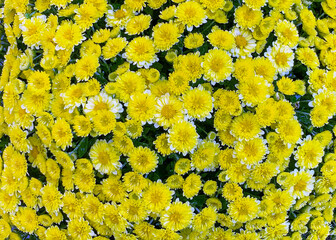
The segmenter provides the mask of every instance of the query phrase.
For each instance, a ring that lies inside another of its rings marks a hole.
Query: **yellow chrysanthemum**
[[[55,141],[57,146],[60,146],[63,150],[67,147],[72,145],[72,139],[73,137],[69,123],[62,118],[58,118],[55,123],[52,127],[52,129],[51,134],[52,132],[52,137]]]
[[[259,207],[258,202],[256,199],[249,197],[244,197],[239,199],[238,199],[230,204],[228,210],[229,215],[234,219],[232,220],[238,221],[243,223],[252,220],[257,217],[257,215],[259,211]]]
[[[41,33],[45,26],[46,19],[44,15],[42,15],[38,17],[33,17],[30,19],[24,19],[23,22],[21,29],[22,29],[23,42],[28,46],[31,47],[37,47],[40,45],[41,37]]]
[[[53,239],[66,240],[66,234],[60,230],[57,226],[52,226],[50,227],[46,230],[45,235],[46,239]]]
[[[271,90],[271,85],[263,78],[258,76],[254,76],[254,77],[246,79],[246,81],[240,82],[238,86],[238,90],[241,95],[243,102],[244,102],[249,106],[255,106],[264,101],[270,96]]]
[[[147,207],[147,209],[154,213],[159,213],[163,210],[170,204],[172,196],[172,192],[170,190],[167,186],[160,182],[157,182],[150,184],[147,190],[143,193],[143,200]]]
[[[302,170],[298,171],[296,168],[291,174],[293,177],[291,183],[291,185],[289,191],[295,199],[299,199],[309,195],[313,190],[314,189],[314,185],[315,179],[313,170],[307,170],[309,171]]]
[[[201,176],[194,173],[191,173],[185,180],[183,183],[183,194],[186,198],[190,199],[197,195],[198,193],[201,189],[202,185]]]
[[[258,136],[261,132],[260,126],[258,122],[257,123],[256,115],[255,115],[251,113],[243,113],[243,114],[235,118],[234,119],[231,125],[231,132],[236,138],[241,139],[249,140]]]
[[[42,199],[42,203],[46,209],[46,210],[49,214],[57,212],[62,206],[62,199],[61,201],[62,195],[55,186],[50,185],[46,185],[46,187],[45,185],[41,191],[42,193],[41,195]]]
[[[267,152],[267,148],[265,142],[260,138],[255,138],[248,141],[241,141],[237,142],[234,149],[235,149],[235,155],[237,159],[244,163],[248,165],[254,165],[258,163],[262,160],[264,156]]]
[[[154,116],[155,112],[155,99],[153,95],[144,93],[138,93],[133,95],[129,101],[127,111],[130,117],[135,120],[143,122],[151,121]]]
[[[266,54],[265,52],[265,57],[269,58],[272,62],[278,73],[283,76],[283,75],[288,74],[294,65],[294,54],[290,47],[286,45],[282,45],[278,43],[274,43],[273,47],[268,47]]]
[[[89,222],[83,219],[71,219],[68,224],[67,233],[73,238],[80,240],[84,240],[92,239],[92,235],[94,234],[90,225],[89,226]]]
[[[320,63],[318,57],[316,53],[313,49],[309,48],[298,48],[296,51],[296,55],[298,60],[300,61],[305,65],[312,69],[319,67]]]
[[[110,111],[106,110],[102,110],[97,114],[92,117],[93,129],[100,135],[105,135],[109,134],[112,130],[114,130],[116,123],[116,117],[114,113]]]
[[[200,33],[189,33],[184,39],[184,46],[189,49],[192,49],[201,47],[203,45],[204,41],[203,35]]]
[[[182,152],[185,156],[188,152],[192,152],[196,146],[198,139],[198,134],[197,134],[195,126],[191,123],[186,121],[175,123],[169,131],[169,135],[168,140],[171,145],[171,148],[178,152]]]
[[[222,30],[218,28],[212,28],[211,34],[210,32],[207,37],[211,45],[218,48],[229,51],[235,47],[235,39],[231,32]]]
[[[233,71],[233,65],[231,57],[224,51],[223,50],[215,49],[210,49],[204,56],[203,66],[204,70],[204,77],[208,80],[216,83],[221,82],[225,80],[230,79],[230,76]]]
[[[128,101],[131,95],[135,94],[136,93],[141,93],[144,91],[145,87],[145,79],[139,74],[135,72],[129,71],[128,71],[120,75],[116,78],[116,94],[119,99],[124,102]]]
[[[144,31],[149,28],[151,20],[151,16],[149,15],[139,14],[141,15],[135,16],[128,21],[126,25],[126,33],[129,35],[134,35],[142,33]]]
[[[155,62],[158,61],[156,54],[155,46],[153,40],[152,40],[147,36],[145,37],[138,37],[133,39],[126,47],[124,56],[129,62],[134,64],[141,68],[143,67],[148,68]]]
[[[163,212],[160,218],[160,221],[165,228],[173,230],[173,231],[177,231],[182,229],[186,227],[190,224],[193,217],[193,208],[190,206],[184,203],[180,202],[174,202],[167,208],[165,212]]]
[[[250,8],[246,5],[242,5],[235,10],[235,20],[240,27],[245,28],[252,28],[259,24],[259,23],[262,19],[262,12],[259,10],[255,10],[251,8]]]
[[[109,39],[106,43],[102,49],[102,53],[105,60],[107,60],[116,57],[118,53],[119,53],[125,48],[127,44],[127,40],[126,39],[121,37],[116,37],[118,38]]]
[[[282,138],[284,142],[291,144],[295,144],[301,137],[302,135],[302,131],[300,123],[296,120],[295,119],[291,119],[286,121],[281,121],[278,126],[277,131],[278,132],[280,137]]]
[[[94,56],[87,55],[78,60],[75,66],[75,74],[78,81],[86,81],[91,77],[93,76],[99,66],[99,62],[98,57]]]
[[[155,105],[156,109],[156,112],[154,116],[155,117],[155,121],[158,125],[163,127],[166,128],[170,127],[174,124],[183,119],[183,115],[182,108],[183,103],[175,97],[174,96],[170,96],[167,94],[157,99],[157,104]]]
[[[217,213],[215,209],[210,207],[211,208],[207,207],[208,208],[205,208],[199,213],[195,216],[192,223],[193,229],[200,232],[209,230],[212,226],[213,227],[217,219]]]
[[[178,26],[173,23],[160,23],[153,27],[153,37],[154,43],[156,48],[161,51],[165,51],[169,50],[172,46],[178,42],[181,35]]]
[[[82,32],[80,28],[77,24],[75,24],[70,21],[63,21],[59,26],[56,32],[55,37],[55,44],[56,42],[58,48],[61,49],[73,49],[73,47],[81,43],[85,38],[82,34]]]
[[[317,167],[317,166],[321,161],[322,163],[322,158],[324,154],[324,149],[320,142],[319,142],[315,140],[306,140],[299,146],[295,155],[295,159],[297,160],[297,165],[301,168],[307,168],[309,169]]]
[[[175,17],[176,16],[178,20],[179,21],[183,24],[186,25],[188,30],[191,31],[194,27],[198,27],[202,24],[206,22],[206,12],[198,2],[190,1],[186,1],[188,2],[181,3],[177,6],[176,13]]]
[[[119,206],[119,210],[120,214],[130,222],[139,222],[147,217],[147,213],[145,205],[142,199],[138,200],[133,199],[129,199],[125,198]]]
[[[110,174],[114,172],[120,168],[119,158],[120,156],[112,146],[112,145],[108,143],[104,140],[97,140],[93,146],[91,148],[89,154],[93,165],[95,169],[102,173]]]
[[[155,170],[157,166],[158,162],[158,158],[155,152],[146,147],[140,147],[134,148],[133,151],[132,151],[129,156],[128,161],[131,166],[133,170],[133,171],[138,172],[142,174],[149,173]]]
[[[205,118],[209,118],[213,108],[213,100],[211,96],[211,93],[207,91],[200,87],[201,88],[195,88],[186,92],[183,96],[183,103],[188,115],[192,118],[195,118],[204,122]]]
[[[28,87],[31,88],[36,91],[42,92],[50,90],[51,86],[49,78],[49,76],[46,72],[42,71],[33,71],[29,76],[27,80],[28,82]]]

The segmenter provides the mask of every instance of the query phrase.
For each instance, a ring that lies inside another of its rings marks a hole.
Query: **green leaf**
[[[89,143],[88,145],[88,139],[87,137],[83,139],[82,139],[78,146],[77,153],[78,158],[79,158],[83,157],[87,152]]]

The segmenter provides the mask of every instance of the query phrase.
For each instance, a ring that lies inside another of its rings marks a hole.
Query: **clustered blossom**
[[[0,97],[0,239],[42,239],[115,240],[250,239],[328,239],[335,234],[336,182],[336,159],[334,141],[336,133],[336,2],[332,0],[315,1],[287,0],[170,0],[5,0],[0,2]]]

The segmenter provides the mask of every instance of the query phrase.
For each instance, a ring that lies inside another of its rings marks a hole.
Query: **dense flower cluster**
[[[276,0],[127,0],[123,1],[93,0],[1,0],[0,4],[1,38],[0,61],[0,106],[0,239],[19,239],[22,235],[48,240],[102,240],[106,239],[127,240],[231,239],[244,240],[267,239],[325,239],[335,234],[336,182],[336,156],[333,143],[336,133],[336,0]]]

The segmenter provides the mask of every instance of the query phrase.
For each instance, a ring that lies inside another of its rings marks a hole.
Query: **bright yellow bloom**
[[[154,62],[158,61],[156,54],[155,46],[153,40],[152,40],[147,36],[145,37],[139,37],[135,38],[126,46],[125,53],[123,56],[131,63],[138,66],[139,68],[146,67],[144,68],[149,68]]]
[[[134,149],[130,154],[128,160],[133,170],[134,171],[142,174],[149,173],[155,170],[157,166],[158,162],[158,157],[155,152],[146,147],[140,147],[142,146],[139,147]]]
[[[193,27],[198,27],[202,24],[206,22],[206,12],[198,2],[190,1],[186,1],[188,2],[180,3],[177,7],[176,12],[176,16],[178,20],[179,21],[183,24],[187,26],[188,31],[192,31]]]
[[[233,71],[233,65],[231,57],[224,51],[223,50],[215,49],[210,49],[204,56],[203,69],[204,67],[204,76],[206,79],[215,83],[221,82],[228,79],[229,81],[230,77],[230,76]]]
[[[174,202],[165,210],[162,214],[160,218],[160,221],[164,228],[171,229],[171,230],[176,231],[180,230],[186,227],[191,223],[193,216],[193,208],[187,204],[180,202]]]
[[[171,148],[178,152],[180,152],[184,155],[185,155],[189,152],[193,152],[193,151],[196,146],[198,139],[198,135],[196,131],[196,127],[191,123],[186,121],[182,121],[173,125],[171,129],[169,131],[169,135],[168,140],[171,145]]]

